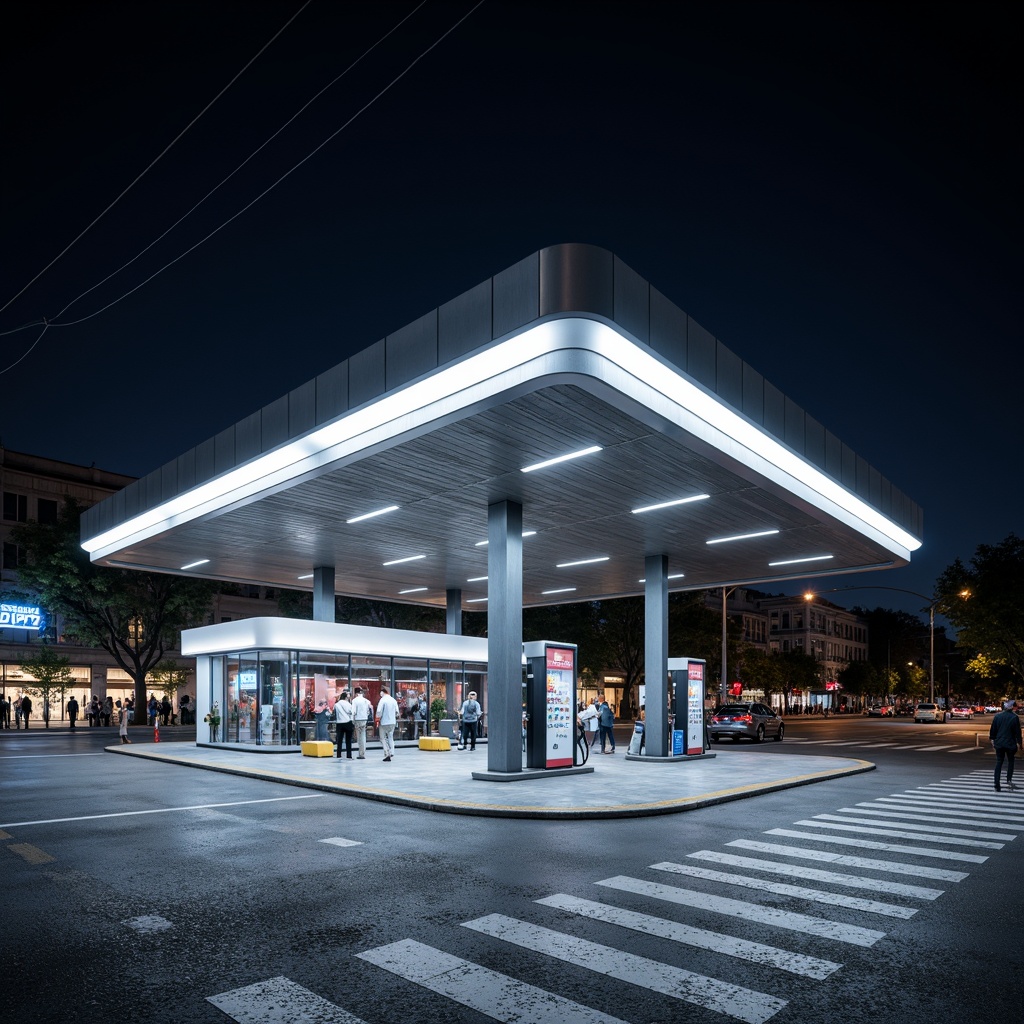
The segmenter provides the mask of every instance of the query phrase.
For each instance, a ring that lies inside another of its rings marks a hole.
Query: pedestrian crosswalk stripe
[[[349,847],[357,845],[362,845],[362,841],[359,841],[338,837],[320,839],[320,842],[341,847]]]
[[[892,747],[896,745],[895,743],[891,742],[881,742],[879,743],[874,743],[864,744],[865,749],[872,748]]]
[[[915,748],[923,751],[928,752],[946,750],[952,749],[952,745],[941,745],[937,746],[928,746]]]
[[[917,913],[916,909],[794,885],[776,882],[684,864],[664,862],[651,865],[652,869],[691,877],[720,882],[740,888],[746,888],[804,899],[810,902],[822,903],[897,918],[908,919]]]
[[[790,829],[778,828],[768,830],[763,834],[802,839],[839,845],[908,854],[924,857],[980,864],[989,860],[988,856],[951,851],[940,850],[839,836],[808,833]]]
[[[909,796],[905,797],[878,797],[876,802],[886,807],[903,808],[910,810],[934,810],[940,813],[955,815],[966,822],[971,819],[982,818],[1017,823],[1024,823],[1024,807],[1019,811],[1014,809],[1004,810],[998,807],[989,808],[979,802],[971,801],[965,805],[964,801],[924,799]]]
[[[943,881],[958,882],[968,877],[969,873],[925,866],[906,864],[895,861],[834,853],[830,851],[763,842],[755,840],[737,839],[726,844],[727,846],[790,857],[865,869]],[[815,840],[820,842],[821,837],[815,835]]]
[[[464,923],[464,927],[615,979],[713,1010],[748,1024],[763,1024],[786,1005],[786,1000],[702,975],[671,965],[499,914],[492,914]]]
[[[742,901],[620,875],[600,881],[596,884],[710,912],[730,916],[859,946],[870,946],[884,936],[884,932],[841,923],[766,906],[760,906]]]
[[[207,997],[208,1001],[240,1024],[290,1024],[297,1021],[315,1021],[319,1024],[365,1024],[365,1022],[303,987],[282,976]]]
[[[779,969],[790,973],[822,980],[843,965],[838,963],[719,933],[565,894],[556,894],[535,901],[540,904],[650,935]]]
[[[530,1022],[534,1024],[624,1024],[620,1019],[411,939],[406,939],[357,954],[358,958],[500,1022]]]
[[[814,821],[835,822],[842,822],[849,825],[883,825],[891,827],[898,824],[899,828],[911,833],[911,837],[916,838],[918,833],[929,841],[944,842],[955,842],[951,837],[970,837],[966,841],[957,839],[955,845],[976,845],[978,840],[992,840],[1011,841],[1016,838],[1014,834],[989,832],[924,825],[908,822],[890,823],[876,819],[856,817],[847,817],[837,814],[820,814],[815,816]],[[1003,843],[999,842],[994,848],[1002,848]],[[804,820],[795,824],[808,824]]]
[[[1024,829],[1024,821],[1017,823],[1001,820],[997,821],[986,815],[974,815],[975,820],[962,817],[951,817],[946,815],[954,812],[945,812],[941,809],[936,809],[939,813],[922,813],[927,809],[921,807],[904,809],[890,805],[877,806],[869,802],[863,802],[851,808],[840,808],[839,813],[865,813],[884,818],[892,818],[910,822],[925,822],[945,824],[975,825],[986,828]],[[970,812],[959,812],[965,814]]]
[[[856,888],[928,900],[933,900],[942,895],[943,890],[878,879],[775,862],[706,850],[687,854],[690,858],[770,873],[841,885],[850,888]]]
[[[981,748],[974,746],[968,746],[966,747],[961,747],[950,750],[949,752],[958,754],[971,752],[973,751],[977,752],[981,750]]]
[[[804,819],[794,822],[795,825],[816,828],[856,832],[860,834],[887,836],[895,838],[913,839],[922,842],[939,842],[950,845],[968,846],[989,849],[1002,849],[1005,844],[950,836],[931,836],[924,833],[891,829],[873,828],[854,822],[844,824],[839,822]]]

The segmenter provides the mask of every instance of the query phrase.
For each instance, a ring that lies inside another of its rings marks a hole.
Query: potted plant
[[[219,737],[218,732],[221,719],[219,706],[219,702],[214,702],[212,708],[204,717],[204,722],[208,724],[210,728],[210,742],[217,742]]]

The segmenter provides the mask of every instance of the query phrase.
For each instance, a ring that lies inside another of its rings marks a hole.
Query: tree
[[[750,646],[742,655],[741,663],[742,679],[749,688],[762,690],[767,700],[770,693],[780,691],[785,695],[788,691],[787,680],[781,655],[776,652],[769,652]],[[788,699],[784,705],[788,711]]]
[[[150,673],[160,688],[173,705],[177,691],[187,685],[190,673],[187,667],[179,666],[175,659],[170,658],[162,660],[154,666]]]
[[[968,566],[958,558],[940,574],[936,589],[941,609],[957,631],[958,644],[984,656],[987,662],[1003,665],[1009,669],[1018,690],[1024,682],[1024,588],[1020,585],[1024,577],[1024,540],[1012,533],[997,545],[979,544]]]
[[[880,693],[888,692],[884,679],[875,666],[868,661],[852,661],[838,672],[838,681],[844,693],[855,696],[863,700]]]
[[[21,669],[36,680],[36,686],[21,688],[41,698],[43,705],[42,711],[45,727],[49,727],[49,710],[51,695],[55,694],[59,697],[62,708],[66,691],[74,683],[70,667],[70,660],[66,657],[57,655],[49,645],[42,645],[38,654],[21,665]]]
[[[212,582],[191,577],[94,566],[80,544],[80,516],[83,508],[70,497],[63,504],[55,524],[26,523],[12,530],[12,541],[24,549],[27,561],[18,568],[20,585],[34,590],[52,612],[64,617],[63,634],[85,645],[98,647],[110,654],[135,683],[135,707],[140,710],[146,706],[146,681],[148,672],[162,660],[168,648],[176,647],[181,630],[200,624],[208,612],[215,586]],[[135,715],[135,725],[145,725],[146,714]]]
[[[644,628],[644,599],[636,597],[629,597],[600,602],[598,620],[601,637],[608,653],[608,667],[615,667],[624,678],[623,699],[617,714],[621,718],[634,717],[638,705],[637,696],[637,687],[644,674],[645,637]]]

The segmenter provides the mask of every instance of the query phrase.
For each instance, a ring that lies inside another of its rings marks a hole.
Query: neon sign
[[[10,601],[0,601],[0,628],[15,628],[33,631],[40,631],[46,628],[46,614],[40,606],[23,604]]]

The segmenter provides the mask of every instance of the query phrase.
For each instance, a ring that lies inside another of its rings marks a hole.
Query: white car
[[[945,721],[945,714],[937,704],[931,703],[920,703],[915,707],[914,714],[914,722],[931,722],[940,723]]]
[[[969,720],[973,719],[973,707],[963,705],[959,705],[951,708],[949,715],[950,719],[962,719]]]

